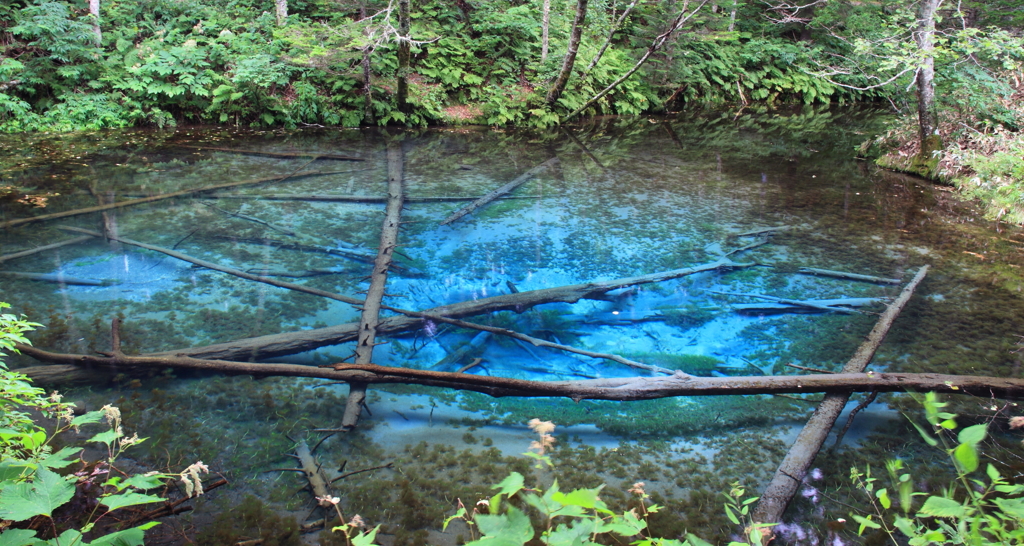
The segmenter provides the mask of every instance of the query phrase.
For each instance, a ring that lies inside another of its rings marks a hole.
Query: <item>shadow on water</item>
[[[873,325],[880,298],[894,297],[900,287],[800,274],[799,267],[815,267],[906,280],[922,264],[933,270],[892,331],[873,365],[894,370],[999,375],[1019,374],[1018,336],[1024,329],[1021,270],[1024,236],[1017,229],[998,229],[944,191],[855,159],[855,148],[878,129],[883,116],[870,110],[797,108],[790,111],[708,112],[665,118],[606,118],[547,132],[449,128],[396,132],[365,130],[263,132],[211,129],[90,133],[66,137],[4,135],[0,208],[4,221],[308,171],[322,173],[193,193],[141,204],[17,226],[0,232],[0,254],[5,255],[78,237],[60,226],[102,230],[228,267],[349,296],[365,291],[383,217],[387,139],[403,141],[408,202],[400,237],[401,257],[387,287],[391,304],[414,310],[520,291],[638,275],[710,262],[761,239],[737,234],[776,228],[761,244],[730,256],[761,265],[728,273],[710,272],[613,292],[608,299],[543,305],[519,314],[504,312],[473,319],[545,339],[701,375],[798,373],[787,364],[839,369]],[[369,415],[356,432],[331,438],[318,451],[325,468],[365,468],[393,460],[395,466],[338,483],[346,510],[385,527],[395,544],[454,543],[455,535],[436,532],[454,499],[484,499],[511,468],[547,479],[519,456],[532,439],[524,424],[529,418],[553,419],[563,432],[554,456],[562,489],[611,483],[602,495],[616,507],[629,504],[621,485],[644,479],[666,511],[651,520],[654,533],[668,536],[688,529],[713,539],[730,533],[717,496],[736,478],[756,488],[771,474],[812,404],[796,399],[749,396],[624,403],[499,399],[419,387],[371,388]],[[128,354],[166,351],[358,321],[358,311],[348,304],[252,282],[124,243],[90,239],[0,263],[1,299],[47,327],[34,333],[34,344],[53,351],[91,353],[109,348],[109,319],[123,317],[122,344]],[[213,493],[198,503],[192,519],[168,524],[153,543],[231,541],[243,536],[228,508],[304,517],[310,496],[294,493],[299,477],[277,471],[296,437],[339,424],[348,387],[295,379],[201,376],[156,369],[147,377],[97,374],[91,386],[70,386],[70,397],[92,407],[115,401],[129,426],[150,439],[135,452],[141,465],[177,468],[201,458],[232,480],[231,493]],[[468,373],[539,379],[568,379],[633,375],[626,366],[432,323],[394,336],[374,351],[376,364],[453,371],[481,359]],[[857,441],[823,463],[823,488],[840,486],[850,465],[896,455],[929,461],[895,414],[878,410],[874,436],[866,419]],[[562,161],[509,194],[447,227],[438,225],[451,212],[554,156]],[[748,294],[856,303],[866,314],[810,313]],[[324,346],[274,360],[308,364],[336,362],[351,356],[351,346]],[[365,160],[353,162],[265,154],[340,153]],[[845,509],[828,505],[830,517],[842,517]]]

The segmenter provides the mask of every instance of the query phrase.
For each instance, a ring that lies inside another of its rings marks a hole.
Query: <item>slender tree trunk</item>
[[[915,169],[925,176],[934,175],[938,159],[934,153],[942,148],[942,143],[938,128],[938,119],[935,104],[934,73],[934,50],[935,14],[942,0],[921,0],[918,23],[915,38],[922,57],[922,64],[918,70],[917,77],[919,126],[920,132],[920,150]]]
[[[275,0],[277,22],[278,26],[284,26],[285,23],[288,16],[288,11],[287,0]]]
[[[550,0],[544,0],[542,8],[542,43],[541,60],[543,63],[547,59],[549,48],[549,35],[550,13]]]
[[[638,0],[633,0],[627,8],[623,12],[613,25],[605,42],[597,54],[584,72],[584,78],[596,66],[609,46],[614,36],[629,15],[636,4]]]
[[[371,48],[369,44],[363,48],[362,66],[364,81],[363,87],[364,101],[364,109],[363,124],[369,126],[374,124],[372,97],[372,75],[370,59]],[[366,11],[366,1],[360,2],[360,19],[365,20],[367,16]]]
[[[734,0],[733,3],[732,9],[730,13],[730,22],[728,28],[728,32],[733,32],[735,27],[735,23],[738,6],[738,0]]]
[[[95,42],[96,46],[101,46],[102,34],[100,26],[100,0],[89,0],[89,11],[93,18],[93,28],[95,35]]]
[[[355,356],[355,365],[371,364],[380,320],[379,315],[385,293],[385,287],[397,242],[402,208],[404,204],[404,154],[401,141],[394,141],[387,144],[388,186],[388,198],[378,251],[361,316]],[[342,423],[342,430],[350,430],[356,426],[365,401],[367,384],[363,382],[350,382],[350,390]]]
[[[546,98],[546,102],[552,106],[558,99],[564,90],[571,74],[581,38],[588,4],[588,0],[577,0],[577,4],[575,16],[572,27],[568,49],[564,58],[561,70]]]
[[[408,102],[408,83],[407,78],[409,71],[410,60],[411,56],[410,33],[410,21],[409,17],[410,9],[410,0],[399,0],[399,30],[398,59],[397,102],[397,107],[400,112],[407,113],[410,109]]]

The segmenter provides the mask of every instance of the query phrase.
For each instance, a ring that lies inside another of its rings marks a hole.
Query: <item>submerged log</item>
[[[82,243],[88,241],[95,240],[90,236],[79,236],[71,239],[22,251],[0,256],[0,263],[12,260],[61,247],[71,245]]]
[[[404,153],[401,142],[393,141],[387,144],[388,183],[387,190],[388,200],[381,230],[380,241],[359,323],[359,331],[355,353],[355,363],[359,365],[371,364],[383,298],[388,277],[388,271],[392,263],[394,252],[398,245],[398,235],[401,222],[401,212],[404,205]],[[342,430],[350,430],[357,426],[362,409],[365,404],[366,384],[352,381],[341,425]]]
[[[443,226],[454,222],[510,192],[524,183],[547,169],[556,165],[560,162],[558,158],[552,158],[533,168],[506,184],[481,197],[473,202],[452,214],[439,224]]]
[[[314,176],[321,176],[335,174],[334,172],[305,171],[251,180],[221,184],[199,188],[178,191],[108,204],[37,216],[6,221],[2,225],[3,229],[8,229],[25,224],[98,212],[153,202],[193,194],[240,186],[283,181],[287,179]]]
[[[270,152],[254,150],[228,148],[187,145],[179,145],[184,148],[196,149],[204,151],[212,151],[250,155],[284,158],[312,158],[316,160],[357,161],[365,161],[364,158],[327,153],[315,152]]]
[[[362,305],[362,300],[292,283],[288,283],[267,277],[252,274],[193,257],[170,249],[144,243],[121,237],[110,237],[111,240],[154,251],[207,268],[245,279],[278,287],[331,299],[354,305]],[[79,233],[83,233],[95,237],[103,237],[101,233],[76,227],[62,226],[58,229]]]
[[[708,290],[708,292],[723,295],[754,298],[767,300],[775,302],[779,304],[808,308],[820,311],[829,311],[850,314],[859,312],[854,309],[823,304],[816,300],[796,300],[765,295],[749,293],[735,293],[729,292]]]
[[[376,203],[386,203],[388,197],[380,196],[326,195],[322,194],[262,194],[212,193],[202,197],[221,199],[248,199],[274,201],[298,201],[331,202]],[[476,201],[481,197],[409,197],[405,198],[405,203],[437,203],[467,201]],[[537,199],[547,197],[543,195],[513,196],[506,195],[497,199]]]
[[[565,397],[578,401],[586,399],[629,401],[654,399],[678,396],[713,396],[717,395],[830,393],[932,391],[941,393],[964,394],[986,398],[1024,399],[1024,379],[1017,378],[901,373],[843,373],[814,375],[697,377],[680,374],[656,377],[630,377],[564,381],[536,381],[457,373],[366,365],[344,364],[341,369],[323,368],[295,364],[257,363],[195,359],[186,357],[110,356],[53,353],[30,346],[16,345],[19,351],[49,365],[17,369],[40,386],[75,382],[102,373],[127,373],[134,369],[175,368],[239,375],[297,377],[305,377],[347,382],[416,384],[473,391],[496,397]]]
[[[26,272],[4,271],[0,271],[0,276],[12,277],[38,281],[70,285],[95,286],[109,286],[117,283],[107,279],[100,280],[73,277],[58,273],[53,274],[49,273]]]
[[[756,263],[738,263],[726,258],[696,266],[632,277],[527,291],[456,303],[425,310],[425,314],[453,318],[467,317],[508,310],[520,312],[535,306],[548,303],[575,303],[582,299],[600,299],[611,291],[636,285],[660,282],[708,271],[728,271],[756,266]],[[320,347],[348,342],[356,339],[358,324],[351,323],[324,328],[268,335],[201,347],[194,347],[156,353],[152,356],[176,355],[229,360],[258,360],[313,350]],[[423,319],[415,317],[399,316],[383,319],[377,327],[377,333],[391,335],[423,328]]]
[[[898,285],[901,281],[900,279],[888,278],[829,270],[805,267],[800,267],[798,273],[820,276],[825,276],[849,280],[861,281],[882,284]]]
[[[770,524],[779,522],[785,510],[792,499],[832,428],[850,397],[849,392],[829,392],[807,422],[772,479],[765,489],[752,513],[753,522]],[[902,291],[899,297],[888,306],[866,339],[840,373],[820,376],[826,378],[833,378],[862,372],[871,360],[897,317],[927,273],[929,266],[925,265],[920,268],[915,276]],[[868,376],[885,375],[868,372]],[[988,396],[1000,396],[993,391]]]
[[[264,238],[249,238],[225,235],[211,235],[210,237],[214,239],[225,240],[237,243],[260,245],[273,247],[275,249],[282,249],[325,254],[337,256],[362,263],[371,264],[375,262],[375,256],[360,253],[351,250],[298,243],[293,243]]]
[[[831,311],[836,307],[859,307],[887,302],[888,298],[843,298],[841,299],[809,300],[803,300],[809,303],[813,303],[824,307],[810,306],[802,306],[780,303],[735,304],[731,306],[733,310],[743,314],[764,314],[787,313],[813,313]]]
[[[294,237],[296,236],[295,232],[288,228],[283,227],[249,215],[242,214],[238,212],[233,212],[222,209],[213,205],[204,203],[204,205],[221,213],[247,221],[263,225],[272,230]]]

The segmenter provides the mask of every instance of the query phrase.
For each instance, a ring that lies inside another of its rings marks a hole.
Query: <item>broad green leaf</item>
[[[559,524],[555,529],[543,537],[544,543],[548,546],[582,546],[590,543],[588,538],[593,531],[594,522],[590,520],[574,520],[570,525],[564,524]]]
[[[686,533],[686,540],[693,546],[713,546],[712,544],[696,536],[691,533]]]
[[[959,503],[949,498],[934,496],[930,496],[920,510],[918,516],[948,517],[961,518],[966,515],[966,509]]]
[[[159,522],[149,522],[140,526],[112,533],[99,538],[88,544],[88,546],[144,546],[144,532],[149,529],[159,524]],[[66,544],[62,542],[62,546]]]
[[[96,423],[102,421],[104,418],[105,413],[101,410],[89,412],[74,418],[71,422],[71,426],[79,426],[92,423]]]
[[[158,496],[142,494],[142,493],[129,492],[103,497],[99,500],[101,504],[105,505],[108,509],[112,511],[123,507],[164,501],[165,499]]]
[[[1000,509],[1003,513],[1019,520],[1024,520],[1024,499],[1020,498],[1008,499],[1003,499],[998,498],[992,500]]]
[[[8,529],[0,533],[0,546],[26,546],[35,544],[37,542],[35,530],[17,529]]]
[[[986,466],[986,473],[989,478],[993,483],[1001,481],[1001,476],[997,469],[990,463]]]
[[[599,501],[598,495],[604,485],[591,489],[578,489],[568,493],[557,493],[552,495],[553,500],[564,505],[576,505],[588,509],[592,509],[596,508]]]
[[[12,482],[19,481],[28,477],[35,471],[37,465],[26,462],[10,460],[0,462],[0,483]]]
[[[82,540],[82,533],[79,531],[74,529],[70,529],[65,531],[59,536],[44,542],[37,542],[36,545],[63,546],[73,545],[77,546],[84,543]]]
[[[521,546],[534,537],[534,530],[528,516],[516,507],[511,506],[506,514],[498,515],[479,515],[476,519],[476,523],[482,534],[492,540],[487,540],[485,544],[502,545],[510,545]]]
[[[953,455],[965,473],[970,473],[976,470],[979,465],[979,461],[976,448],[974,443],[962,443],[954,449]]]
[[[984,440],[986,433],[986,424],[978,424],[962,429],[958,436],[958,441],[961,443],[976,444]]]
[[[48,456],[39,463],[48,468],[55,469],[64,468],[77,461],[82,448],[78,447],[65,447],[59,451]],[[74,457],[71,459],[68,457]]]
[[[165,475],[159,474],[148,476],[142,474],[138,474],[131,477],[126,480],[120,485],[119,489],[129,486],[141,490],[147,490],[162,486],[166,477]]]
[[[0,519],[9,519],[15,521],[22,521],[38,515],[52,516],[53,510],[69,501],[72,497],[75,489],[74,483],[66,480],[60,476],[44,467],[40,467],[36,471],[33,482],[11,483],[6,484],[0,492]]]
[[[618,518],[610,524],[611,531],[615,532],[624,537],[631,537],[637,535],[647,527],[646,521],[641,520],[631,511],[623,513],[622,518]]]
[[[115,440],[120,437],[116,430],[109,430],[97,434],[88,440],[90,442],[94,442],[103,443],[109,446]]]
[[[352,546],[370,546],[374,544],[375,538],[378,531],[379,531],[380,525],[379,525],[368,531],[362,532],[351,540]]]
[[[498,494],[503,494],[510,497],[519,491],[523,489],[525,481],[523,475],[517,472],[512,472],[509,476],[496,485],[491,488],[500,490]]]

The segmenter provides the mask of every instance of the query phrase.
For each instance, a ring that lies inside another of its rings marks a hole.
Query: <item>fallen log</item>
[[[353,305],[362,305],[363,301],[358,299],[292,283],[283,282],[267,277],[256,275],[203,260],[169,249],[132,240],[127,238],[110,236],[110,240],[154,251],[210,269],[218,271],[249,280],[291,290],[327,298]],[[58,229],[99,237],[104,235],[100,233],[81,228],[66,226],[60,226]]]
[[[331,202],[376,203],[386,203],[387,198],[382,196],[325,195],[321,194],[261,194],[213,193],[202,196],[203,198],[220,199],[249,199],[273,201],[298,201]],[[425,203],[475,201],[481,197],[407,197],[405,203]],[[538,195],[520,196],[505,195],[497,199],[537,199],[551,196]]]
[[[212,151],[250,155],[284,158],[312,158],[316,160],[357,161],[365,161],[365,159],[356,157],[337,154],[314,152],[270,152],[254,150],[228,148],[187,145],[179,145],[184,148],[196,149],[204,151]]]
[[[12,277],[38,281],[70,285],[95,286],[109,286],[117,283],[107,279],[99,280],[73,277],[58,273],[17,272],[13,271],[0,271],[0,276]]]
[[[780,303],[758,303],[756,304],[735,304],[731,306],[733,310],[743,314],[812,313],[832,310],[808,306],[802,306]],[[804,300],[830,308],[839,306],[852,307],[860,307],[888,301],[888,298],[844,298],[840,299],[812,300]]]
[[[753,522],[770,524],[779,522],[786,508],[789,504],[839,416],[849,399],[849,392],[829,392],[807,422],[759,499],[751,517]],[[920,268],[915,276],[896,299],[887,307],[866,339],[843,368],[842,373],[821,375],[830,378],[861,373],[873,357],[894,322],[926,275],[930,266],[926,265]],[[989,396],[1000,396],[993,391]],[[880,375],[869,372],[864,375]]]
[[[275,249],[282,249],[325,254],[337,256],[362,263],[371,264],[375,262],[375,256],[364,254],[341,248],[334,248],[321,246],[287,242],[264,238],[248,238],[225,235],[209,235],[210,238],[229,241],[237,243],[260,245],[269,246]]]
[[[882,284],[898,285],[901,281],[900,279],[888,278],[829,270],[805,267],[800,267],[797,273],[819,276],[825,276],[849,280],[861,281]]]
[[[423,314],[453,318],[467,317],[508,310],[520,312],[535,306],[548,303],[575,303],[582,299],[601,299],[607,292],[631,286],[659,282],[708,271],[728,271],[756,266],[756,263],[738,263],[726,258],[696,266],[632,277],[527,291],[456,303],[428,309]],[[350,323],[324,328],[268,335],[201,347],[186,348],[155,353],[151,356],[176,355],[229,360],[258,360],[308,351],[317,348],[356,340],[358,323]],[[400,316],[383,319],[377,327],[378,334],[392,335],[423,328],[423,319],[416,317]]]
[[[371,363],[383,299],[394,252],[398,245],[398,235],[401,222],[401,212],[404,205],[404,152],[400,141],[390,141],[387,146],[387,159],[388,179],[387,194],[388,198],[377,253],[360,319],[358,337],[355,352],[355,362],[358,366]],[[366,383],[351,382],[340,430],[346,431],[351,430],[357,426],[362,409],[365,404]]]
[[[727,235],[726,239],[753,236],[759,236],[767,234],[772,234],[783,231],[787,231],[793,228],[793,226],[786,225],[784,226],[777,226],[757,229],[740,233]]]
[[[708,292],[716,294],[741,297],[747,297],[761,299],[776,302],[780,304],[808,308],[821,311],[829,311],[850,314],[859,312],[855,309],[826,305],[813,300],[796,300],[765,295],[749,293],[736,293],[720,291],[708,290]]]
[[[22,251],[0,256],[0,263],[12,260],[61,247],[71,245],[78,244],[95,239],[90,236],[79,236],[71,239]]]
[[[183,190],[136,199],[107,204],[26,218],[11,220],[3,222],[2,227],[7,229],[26,224],[54,219],[70,217],[148,203],[188,195],[247,185],[283,181],[287,179],[314,176],[323,176],[337,173],[334,172],[306,171],[289,174],[244,181],[221,184],[199,188]]]
[[[272,230],[294,237],[296,236],[295,232],[287,228],[280,226],[274,224],[255,217],[235,212],[228,211],[207,203],[202,203],[206,206],[229,216],[235,217],[243,220],[263,225]]]
[[[267,269],[250,269],[246,272],[261,276],[272,277],[304,278],[331,275],[342,274],[346,272],[327,269],[314,269],[298,271],[277,270]]]
[[[558,164],[560,159],[556,158],[552,158],[533,168],[506,184],[481,197],[473,202],[452,214],[440,223],[441,226],[447,225],[454,222],[510,192],[532,178],[545,170]]]
[[[38,386],[69,383],[102,373],[131,373],[133,369],[176,368],[236,375],[302,377],[348,382],[413,384],[469,390],[497,397],[565,397],[578,401],[587,399],[629,401],[654,399],[679,396],[714,396],[718,395],[830,393],[932,391],[941,393],[962,394],[987,398],[1024,399],[1024,380],[1019,378],[876,372],[809,375],[709,377],[686,376],[680,373],[669,376],[647,377],[642,376],[564,381],[536,381],[469,374],[367,365],[344,364],[341,369],[323,368],[295,364],[257,363],[195,359],[186,357],[110,356],[52,353],[32,346],[16,345],[19,351],[49,365],[17,369],[29,377]]]

